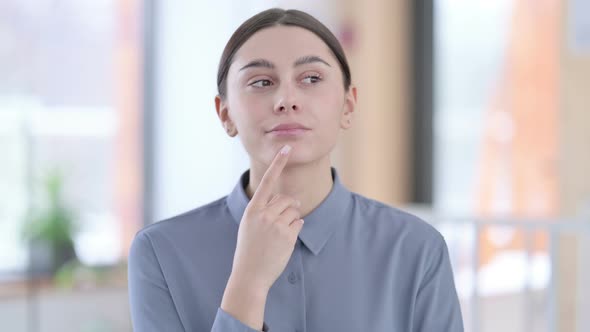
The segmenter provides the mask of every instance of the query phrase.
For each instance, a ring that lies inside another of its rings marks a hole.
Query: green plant
[[[44,250],[49,250],[48,256],[50,261],[45,263],[48,267],[51,273],[55,273],[64,263],[76,258],[73,239],[77,229],[74,219],[74,213],[66,206],[63,196],[63,176],[58,170],[54,169],[47,174],[43,182],[43,204],[37,204],[28,212],[23,230],[23,239],[27,241],[31,247],[31,252],[33,246],[43,246]]]

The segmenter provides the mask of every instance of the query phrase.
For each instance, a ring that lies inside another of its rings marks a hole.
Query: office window
[[[63,176],[63,201],[74,211],[80,230],[75,237],[75,247],[81,262],[92,265],[113,264],[125,258],[131,238],[142,222],[142,103],[142,67],[141,13],[140,2],[124,0],[88,1],[61,0],[55,1],[5,0],[0,3],[0,128],[0,240],[0,275],[9,278],[23,272],[27,266],[27,250],[20,235],[26,213],[36,202],[43,190],[42,182],[48,171],[59,170]]]

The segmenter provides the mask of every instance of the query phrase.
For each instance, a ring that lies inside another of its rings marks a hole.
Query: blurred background
[[[360,88],[356,125],[343,135],[332,159],[349,189],[417,214],[439,229],[449,245],[466,331],[590,331],[590,42],[590,0],[358,0],[292,1],[20,0],[1,0],[0,5],[0,331],[131,331],[126,285],[126,257],[132,238],[141,227],[227,195],[249,163],[238,139],[227,138],[215,114],[216,72],[222,49],[236,27],[256,12],[275,6],[306,10],[323,22],[339,37],[352,65],[353,82]]]

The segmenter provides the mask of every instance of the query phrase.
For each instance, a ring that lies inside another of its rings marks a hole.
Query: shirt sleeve
[[[251,328],[240,321],[219,307],[215,319],[211,332],[224,332],[228,331],[235,332],[261,332]],[[267,332],[270,330],[264,321],[262,331]]]
[[[438,245],[436,245],[437,251],[431,254],[431,258],[418,291],[415,305],[414,332],[428,332],[432,331],[449,332],[460,332],[464,331],[461,310],[454,282],[452,270],[447,246],[443,238],[439,235]]]
[[[162,331],[177,332],[184,332],[185,330],[176,309],[165,279],[150,239],[145,233],[141,232],[134,238],[131,246],[128,259],[128,275],[129,297],[131,318],[134,331],[141,332],[158,332]]]
[[[137,332],[190,332],[185,330],[177,311],[158,260],[149,237],[141,231],[134,239],[131,246],[128,259],[128,279],[130,308],[133,330]],[[221,309],[218,308],[211,332],[257,332]],[[268,326],[264,323],[262,332],[270,331]]]

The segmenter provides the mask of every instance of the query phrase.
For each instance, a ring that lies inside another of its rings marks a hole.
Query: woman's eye
[[[311,84],[319,82],[321,79],[321,77],[317,75],[308,75],[303,79],[304,83],[307,83]]]
[[[254,81],[254,82],[249,85],[252,86],[259,88],[269,86],[273,83],[269,80],[265,79],[261,79],[261,80]]]

